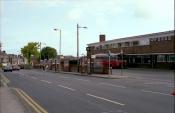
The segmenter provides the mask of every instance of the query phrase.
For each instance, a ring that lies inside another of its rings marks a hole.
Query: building
[[[99,42],[95,43],[91,43],[87,45],[90,49],[87,54],[92,54],[90,55],[101,53],[108,53],[109,49],[111,53],[119,53],[122,51],[123,51],[124,57],[127,61],[129,67],[141,67],[160,68],[173,68],[174,70],[175,58],[175,30],[171,30],[171,31],[160,32],[156,33],[142,35],[129,37],[116,39],[112,40],[105,41],[105,35],[100,35],[100,37]]]
[[[0,51],[0,64],[5,63],[9,63],[9,59],[8,54],[7,55],[5,51]]]
[[[7,54],[5,51],[1,51],[0,54],[0,64],[26,64],[27,63],[27,59],[20,55],[11,54]]]

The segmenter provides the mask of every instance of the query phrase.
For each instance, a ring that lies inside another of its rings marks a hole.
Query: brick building
[[[95,43],[92,43],[88,44],[88,47],[90,47],[90,51],[86,54],[92,54],[90,55],[101,53],[107,53],[110,49],[111,53],[121,53],[119,52],[123,51],[125,61],[126,59],[129,67],[141,67],[160,68],[173,68],[174,70],[175,58],[175,30],[171,30],[171,31],[160,32],[156,33],[142,35],[129,37],[116,39],[112,40],[105,41],[105,35],[100,35],[99,42]]]

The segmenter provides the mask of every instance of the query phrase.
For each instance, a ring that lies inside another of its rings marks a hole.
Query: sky
[[[20,48],[24,47],[29,42],[42,42],[42,47],[49,46],[55,48],[59,52],[59,37],[60,35],[58,31],[54,31],[55,28],[61,29],[62,33],[62,49],[61,51],[63,55],[71,55],[76,56],[77,52],[76,40],[77,36],[76,26],[78,22],[80,27],[87,27],[87,29],[79,28],[79,34],[80,50],[79,54],[86,54],[86,50],[87,44],[97,42],[99,41],[99,34],[106,34],[106,40],[110,40],[114,39],[151,33],[172,30],[174,30],[174,0],[0,0],[0,40],[2,44],[2,50],[5,50],[9,54],[20,54]]]

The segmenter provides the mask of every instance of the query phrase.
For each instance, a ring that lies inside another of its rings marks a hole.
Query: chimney
[[[99,41],[102,42],[106,41],[105,40],[105,35],[103,34],[102,33],[99,37]]]

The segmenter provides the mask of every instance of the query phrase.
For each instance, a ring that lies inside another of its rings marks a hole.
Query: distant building
[[[111,52],[112,53],[119,53],[122,51],[123,51],[124,57],[127,61],[130,67],[141,67],[160,68],[175,68],[174,63],[175,65],[175,31],[173,30],[169,31],[155,33],[143,35],[129,37],[116,39],[112,40],[105,41],[105,35],[100,35],[100,42],[87,44],[89,48],[90,46],[90,50],[87,54],[91,53],[91,55],[101,53],[108,53],[109,49]]]
[[[27,63],[27,59],[20,55],[11,54],[7,54],[5,51],[1,51],[0,54],[0,64],[4,63],[7,64],[26,64]]]
[[[0,51],[0,64],[5,63],[9,63],[9,58],[5,51]]]

